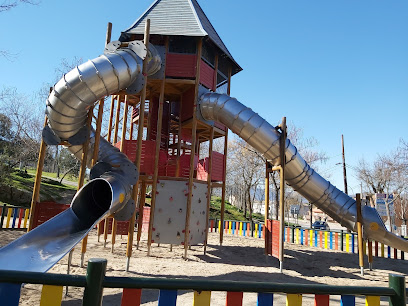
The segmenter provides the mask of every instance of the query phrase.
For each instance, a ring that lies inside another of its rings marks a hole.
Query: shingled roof
[[[125,40],[131,34],[143,34],[146,20],[150,18],[151,22],[150,35],[163,35],[208,37],[232,62],[234,66],[232,70],[234,74],[242,70],[242,69],[234,59],[201,8],[196,0],[156,0],[134,23],[131,27],[121,33],[120,41]]]

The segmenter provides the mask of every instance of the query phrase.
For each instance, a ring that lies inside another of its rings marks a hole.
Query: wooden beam
[[[285,174],[286,156],[285,158],[286,144],[287,131],[286,122],[286,117],[282,117],[281,129],[282,131],[280,139],[280,220],[279,251],[280,271],[282,274],[283,270],[284,248],[284,234],[285,222],[284,218],[285,206]]]
[[[265,171],[265,206],[264,225],[264,230],[265,250],[265,254],[268,255],[267,244],[268,246],[267,240],[268,238],[266,232],[267,234],[267,224],[269,213],[269,172],[269,162],[266,160],[265,166],[266,164]]]
[[[181,144],[182,138],[181,140],[182,126],[182,117],[181,119],[182,105],[183,98],[184,97],[180,96],[179,116],[178,129],[178,139],[177,148],[176,167],[176,177],[179,177],[180,173],[180,162],[181,148]]]
[[[112,94],[111,99],[111,105],[110,109],[109,124],[108,128],[107,141],[110,142],[111,142],[112,126],[113,121],[114,105],[115,98]]]
[[[33,190],[30,212],[29,225],[27,230],[28,232],[32,230],[33,229],[35,212],[36,208],[37,201],[39,200],[40,188],[42,174],[44,163],[47,145],[42,138],[39,151],[39,155],[37,165],[35,180]],[[43,127],[47,126],[48,120],[47,115],[45,118]]]
[[[191,206],[192,196],[194,169],[195,150],[196,142],[197,119],[196,115],[198,99],[198,94],[200,78],[200,74],[202,51],[202,38],[199,38],[197,45],[197,58],[196,69],[195,90],[193,112],[192,140],[191,149],[190,166],[188,188],[187,204],[186,215],[185,229],[184,246],[184,258],[187,259],[187,255],[190,237],[189,233],[190,225],[190,220]]]
[[[150,256],[151,248],[153,227],[156,199],[157,183],[158,179],[159,161],[160,150],[161,140],[161,136],[163,116],[164,101],[165,85],[165,76],[164,76],[161,84],[159,101],[158,116],[156,133],[156,137],[155,158],[153,180],[152,189],[151,204],[149,224],[148,239],[148,244],[147,242],[148,248],[147,255]],[[166,50],[166,54],[167,54],[169,42],[169,38],[167,36],[166,39],[165,46]]]
[[[223,241],[224,230],[221,230],[224,226],[225,206],[225,202],[226,192],[225,188],[226,180],[226,169],[228,145],[228,130],[225,135],[224,150],[224,161],[223,165],[224,171],[222,184],[221,189],[222,187],[221,208],[221,220],[220,237],[220,245],[222,245]]]
[[[142,72],[145,77],[145,83],[142,90],[140,99],[139,116],[138,133],[137,142],[136,159],[135,164],[139,172],[140,171],[141,155],[142,149],[142,145],[144,126],[145,105],[147,86],[148,79],[146,73],[147,71],[148,59],[147,55],[143,62],[143,67]],[[150,33],[150,19],[147,19],[145,24],[144,43],[147,50],[149,45]],[[130,248],[132,247],[132,244],[128,244],[128,248],[127,252],[129,256],[127,258],[127,271],[129,271],[130,259],[132,251]],[[137,240],[137,249],[139,247],[141,228],[140,224],[141,224],[140,216],[139,216]],[[134,200],[137,204],[137,191],[134,191]],[[139,185],[140,178],[139,176],[139,180],[133,188],[137,190]],[[129,228],[128,232],[134,230],[134,221],[130,221],[133,222],[133,228]],[[134,220],[136,215],[136,210],[134,214],[131,220]],[[143,204],[139,204],[139,214],[140,212],[140,206]],[[143,190],[143,184],[141,188]]]
[[[206,254],[208,235],[209,226],[208,225],[209,221],[209,217],[210,207],[212,186],[211,185],[212,166],[213,148],[213,142],[214,130],[215,129],[211,128],[209,144],[209,162],[207,180],[207,195],[206,216],[206,231],[204,245],[204,254]]]
[[[104,103],[104,99],[99,100],[98,114],[96,123],[96,127],[94,145],[92,155],[92,168],[97,162],[97,161],[99,150],[100,139],[103,114]],[[80,266],[83,267],[84,263],[84,259],[87,247],[88,235],[86,235],[82,241],[81,250],[81,259]],[[98,223],[98,229],[100,225]]]
[[[116,144],[118,140],[118,131],[119,127],[120,117],[121,96],[118,96],[117,101],[116,115],[115,120],[115,126],[114,131],[113,144]]]

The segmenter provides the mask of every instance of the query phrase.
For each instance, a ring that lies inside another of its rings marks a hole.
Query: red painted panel
[[[214,90],[214,79],[215,73],[214,69],[207,64],[207,63],[202,60],[201,59],[200,74],[200,83],[202,84],[208,88]]]
[[[139,306],[141,302],[141,299],[142,289],[136,289],[124,288],[123,290],[121,302],[121,306]]]
[[[227,306],[242,306],[243,294],[243,292],[227,292],[226,305]]]
[[[194,78],[196,74],[196,65],[197,59],[196,55],[188,54],[181,54],[167,53],[166,62],[166,75],[167,77],[190,78]]]
[[[279,258],[279,238],[280,226],[280,222],[277,220],[272,220],[272,256],[276,258]]]
[[[142,227],[142,231],[148,231],[150,216],[150,207],[144,207],[143,212],[143,218]]]
[[[315,306],[329,306],[329,297],[331,296],[327,295],[315,295]]]
[[[223,181],[224,175],[224,155],[218,152],[213,152],[213,156],[211,174],[211,181]],[[206,159],[201,160],[199,164],[198,163],[197,174],[197,179],[203,180],[206,181],[207,179],[209,167],[209,157],[204,158]]]
[[[52,218],[70,207],[70,205],[68,204],[59,204],[55,202],[40,202],[36,204],[36,206],[33,218],[34,218],[33,227],[34,228],[38,226]]]
[[[181,119],[182,123],[183,122],[193,117],[193,110],[195,98],[195,90],[193,85],[190,89],[183,93],[182,100]]]

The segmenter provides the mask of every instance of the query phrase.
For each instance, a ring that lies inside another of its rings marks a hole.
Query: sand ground
[[[108,259],[107,276],[157,277],[189,279],[259,281],[286,283],[343,285],[368,286],[388,286],[388,273],[408,274],[408,265],[406,261],[381,258],[374,258],[374,269],[361,277],[357,254],[349,254],[337,251],[323,250],[306,246],[289,244],[285,245],[284,274],[279,273],[279,263],[275,258],[264,256],[263,241],[259,239],[225,235],[223,246],[219,245],[218,234],[210,232],[207,254],[204,255],[202,246],[193,246],[188,255],[188,260],[183,259],[184,249],[180,246],[174,246],[171,253],[168,245],[153,245],[151,255],[147,257],[147,246],[146,237],[142,237],[139,250],[134,249],[130,265],[130,272],[125,272],[126,262],[125,255],[127,236],[118,237],[112,254],[111,249],[110,239],[105,249],[101,237],[101,243],[97,241],[96,229],[90,233],[88,244],[88,251],[85,258],[104,258]],[[22,290],[21,295],[20,305],[39,305],[41,290],[41,285],[26,284]],[[80,305],[83,292],[82,288],[69,287],[68,294],[64,296],[62,305]],[[120,305],[121,289],[105,289],[103,305]],[[74,252],[70,274],[85,275],[87,266],[80,268],[80,246]],[[157,305],[158,290],[143,290],[142,299],[142,305]],[[2,230],[0,234],[0,244],[4,245],[20,236],[24,232],[13,230]],[[187,291],[178,291],[177,305],[192,305],[193,297],[192,293]],[[49,272],[67,274],[67,255],[53,267]],[[211,305],[225,305],[225,292],[212,292]],[[256,305],[256,294],[248,293],[244,295],[244,305]],[[309,295],[303,295],[303,305],[314,305],[313,296]],[[284,305],[286,298],[282,295],[275,295],[274,305]],[[338,304],[339,296],[332,296],[330,300]],[[357,304],[364,304],[364,298],[357,298]],[[388,305],[388,301],[384,298],[381,304]]]

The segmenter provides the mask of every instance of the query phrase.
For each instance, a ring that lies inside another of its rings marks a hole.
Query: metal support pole
[[[280,246],[279,251],[280,271],[282,274],[283,270],[284,248],[284,239],[285,219],[284,215],[285,209],[285,171],[286,157],[285,159],[286,143],[287,132],[286,123],[286,117],[283,116],[281,126],[280,149],[280,233],[279,242]]]
[[[358,244],[359,264],[361,270],[361,274],[363,277],[364,273],[364,256],[363,245],[362,226],[361,203],[361,199],[359,193],[356,194],[356,199],[357,219],[357,224]]]
[[[265,255],[268,255],[267,244],[268,246],[267,224],[269,213],[269,163],[270,162],[266,161],[265,168],[265,206],[264,225],[264,230],[265,236],[264,234]]]

